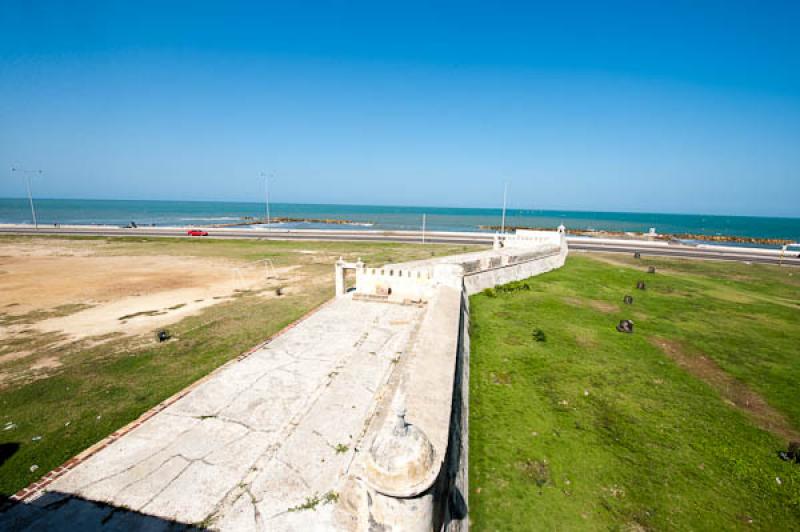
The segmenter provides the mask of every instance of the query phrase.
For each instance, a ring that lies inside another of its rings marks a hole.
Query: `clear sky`
[[[10,174],[12,164],[42,169],[45,175],[33,183],[39,197],[260,201],[264,191],[259,172],[274,172],[273,200],[283,202],[464,206],[498,206],[502,201],[502,183],[509,180],[512,207],[800,216],[800,2],[739,1],[523,2],[252,2],[49,2],[2,0],[0,4],[0,197],[24,196],[23,180]]]

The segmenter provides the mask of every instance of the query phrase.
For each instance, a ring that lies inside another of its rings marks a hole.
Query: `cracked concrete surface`
[[[172,528],[186,523],[221,530],[320,530],[333,528],[333,503],[355,456],[376,400],[398,362],[408,351],[424,310],[419,307],[353,300],[350,296],[339,298],[247,358],[223,368],[184,397],[52,483],[45,496],[0,515],[0,526],[11,525],[16,529],[64,528],[65,523],[81,523],[80,530],[129,528],[132,519],[144,519],[147,529]]]

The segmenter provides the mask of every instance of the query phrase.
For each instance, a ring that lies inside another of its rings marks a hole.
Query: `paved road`
[[[800,260],[797,256],[781,259],[776,256],[764,255],[745,251],[739,252],[720,252],[715,250],[676,245],[663,248],[647,248],[631,244],[596,244],[580,242],[569,242],[570,250],[577,250],[593,252],[628,253],[639,251],[642,255],[663,256],[682,258],[721,260],[770,264],[780,264],[800,267]]]
[[[777,256],[750,251],[746,249],[721,251],[676,244],[662,247],[654,247],[632,242],[617,241],[612,243],[606,242],[589,242],[585,239],[569,238],[570,249],[592,252],[629,253],[638,251],[643,255],[701,259],[707,259],[800,266],[800,260],[797,256],[781,259]],[[360,241],[377,242],[419,243],[421,239],[419,232],[388,231],[310,230],[278,230],[272,231],[229,228],[211,230],[213,238],[244,238],[294,240]],[[173,237],[189,238],[184,229],[154,228],[123,229],[117,228],[43,228],[37,229],[0,227],[0,234],[28,234],[86,236],[128,236]],[[426,242],[449,244],[492,244],[493,234],[436,232],[426,234]]]
[[[212,238],[244,238],[290,240],[313,240],[360,241],[420,243],[421,238],[418,232],[393,232],[332,230],[322,231],[312,231],[308,230],[298,231],[279,230],[271,231],[244,229],[211,229]],[[0,228],[0,234],[29,234],[83,236],[134,236],[199,238],[187,236],[186,230],[162,228],[155,229],[147,228],[128,229],[106,228],[40,228],[39,230],[23,228]],[[454,233],[436,233],[426,236],[426,242],[432,243],[471,244],[492,244],[492,234],[484,236],[476,234]]]

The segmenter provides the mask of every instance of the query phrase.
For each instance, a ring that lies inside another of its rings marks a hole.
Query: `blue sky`
[[[284,202],[465,206],[499,206],[503,181],[509,181],[513,207],[800,216],[800,2],[598,2],[594,3],[406,2],[235,3],[231,2],[40,2],[5,0],[0,3],[0,198],[24,195],[23,181],[9,172],[12,164],[44,169],[33,188],[39,197],[223,200],[259,201],[264,193],[259,172],[274,172],[273,200]]]

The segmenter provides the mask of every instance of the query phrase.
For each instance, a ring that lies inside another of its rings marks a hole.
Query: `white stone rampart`
[[[469,295],[494,286],[524,279],[563,266],[568,251],[563,232],[535,232],[505,241],[500,249],[357,270],[356,297],[377,298],[398,302],[425,301],[427,308],[409,357],[400,361],[394,383],[386,389],[363,439],[364,452],[357,457],[344,488],[338,514],[342,528],[356,530],[467,531],[468,473]]]
[[[436,283],[436,269],[448,265],[455,265],[463,268],[464,286],[469,296],[490,287],[527,278],[563,266],[568,251],[564,232],[531,231],[519,231],[517,235],[503,235],[503,246],[497,249],[388,265],[378,269],[381,273],[379,278],[362,277],[363,282],[359,282],[358,272],[356,290],[358,294],[384,296],[391,290],[391,295],[396,299],[402,299],[401,292],[412,296],[404,299],[413,299],[418,297],[425,301],[431,294],[430,290]],[[412,280],[417,275],[428,282],[425,288],[415,286],[407,281],[409,275]],[[387,272],[396,273],[388,276]],[[399,277],[396,272],[403,272]]]
[[[511,260],[493,267],[481,268],[469,273],[465,273],[464,280],[465,290],[469,296],[485,289],[515,281],[522,280],[563,266],[567,253],[566,245],[560,249],[547,249],[537,253],[526,255],[507,257]]]

